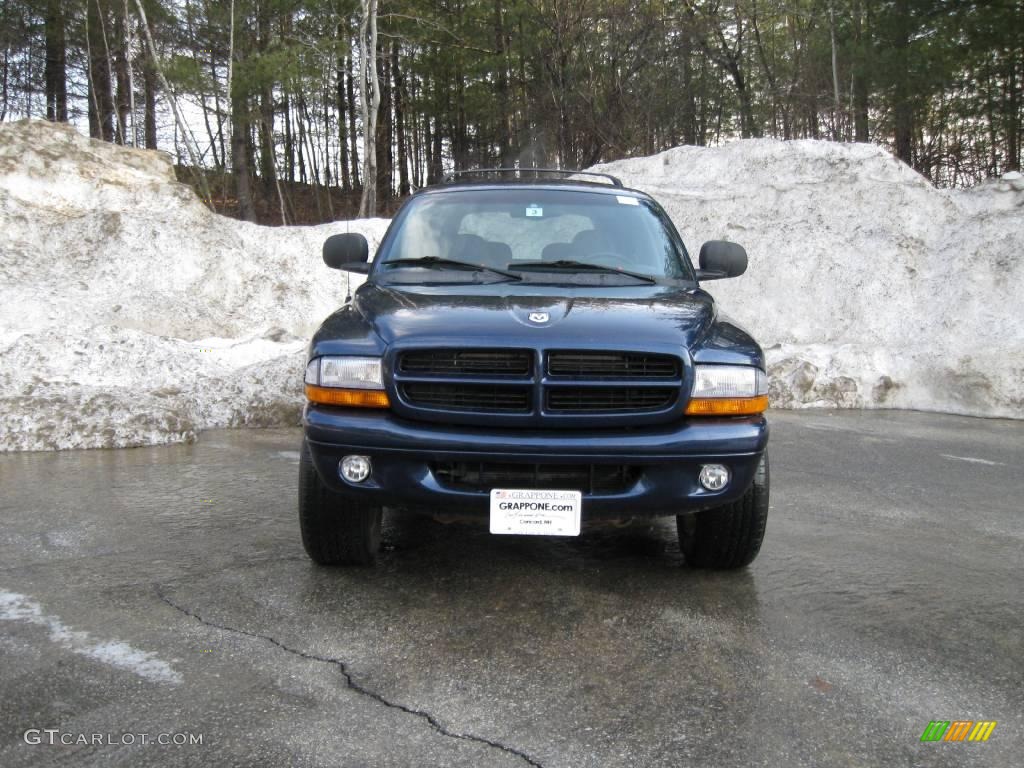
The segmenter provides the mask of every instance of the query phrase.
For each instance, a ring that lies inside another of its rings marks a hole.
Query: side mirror
[[[699,254],[699,268],[697,276],[699,280],[709,280],[736,277],[742,275],[747,269],[748,259],[745,249],[736,243],[718,240],[704,242]]]
[[[368,273],[369,269],[368,259],[369,255],[368,242],[362,234],[355,233],[335,234],[326,239],[323,246],[323,261],[329,267],[353,272]]]

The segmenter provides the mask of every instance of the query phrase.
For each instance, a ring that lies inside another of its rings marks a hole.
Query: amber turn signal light
[[[323,405],[372,408],[389,408],[390,404],[386,393],[379,390],[346,389],[322,387],[305,384],[305,396],[310,402]]]
[[[695,398],[690,401],[686,409],[686,415],[705,416],[725,416],[754,415],[762,413],[767,409],[769,404],[767,394],[748,398]]]

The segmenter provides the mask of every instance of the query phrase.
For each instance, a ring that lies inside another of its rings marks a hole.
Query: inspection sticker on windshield
[[[623,196],[617,195],[616,199],[619,204],[637,206],[639,206],[639,202],[637,198],[632,197],[628,196]]]
[[[525,217],[543,217],[543,209],[540,205],[532,204],[526,207],[525,212]]]
[[[556,490],[500,489],[492,489],[490,495],[490,533],[495,534],[509,534],[578,536],[580,531],[582,495],[580,491]]]

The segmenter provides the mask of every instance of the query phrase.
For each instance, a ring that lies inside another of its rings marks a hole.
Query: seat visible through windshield
[[[676,244],[660,210],[648,201],[631,196],[592,192],[525,188],[515,189],[454,190],[415,198],[403,211],[395,233],[378,258],[384,261],[438,257],[504,269],[523,263],[573,261],[637,272],[658,277],[684,277],[686,273]]]

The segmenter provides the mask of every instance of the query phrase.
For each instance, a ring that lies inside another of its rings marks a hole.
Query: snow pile
[[[625,184],[648,192],[665,205],[696,259],[702,241],[727,238],[745,246],[751,259],[748,271],[742,278],[705,284],[726,311],[751,330],[767,351],[773,405],[784,407],[820,406],[905,408],[1024,419],[1024,179],[1016,172],[966,191],[938,190],[879,147],[810,141],[749,140],[714,148],[679,147],[651,157],[619,161],[594,168],[620,176]]]
[[[297,424],[302,397],[303,350],[314,329],[344,298],[346,277],[324,265],[319,254],[325,236],[347,230],[363,232],[375,247],[388,221],[374,220],[311,227],[267,228],[236,221],[207,211],[187,186],[176,183],[169,160],[156,153],[122,148],[84,138],[69,127],[31,121],[0,126],[0,451],[125,446],[192,439],[199,429],[222,426]]]
[[[64,126],[24,121],[0,126],[0,451],[135,445],[192,439],[204,427],[297,424],[305,343],[315,328],[343,299],[346,276],[324,266],[319,253],[325,236],[348,229],[365,233],[375,249],[388,221],[372,220],[311,227],[265,228],[211,214],[175,176],[162,155],[90,141]],[[768,352],[775,406],[897,407],[1024,418],[1024,179],[1012,174],[969,191],[938,191],[879,148],[818,142],[743,141],[715,149],[683,148],[601,167],[661,200],[695,253],[705,239],[726,238],[745,244],[752,260],[746,277],[707,285],[729,313],[751,328]]]

